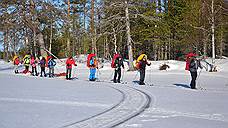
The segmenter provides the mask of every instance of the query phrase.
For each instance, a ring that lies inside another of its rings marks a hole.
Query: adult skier
[[[31,73],[34,77],[35,75],[38,76],[37,70],[36,65],[37,67],[37,61],[34,56],[32,56],[30,62],[31,67],[32,65],[32,73]]]
[[[115,58],[114,56],[113,60],[114,58],[113,62],[114,60],[114,65],[111,67],[115,68],[114,77],[113,82],[116,83],[120,83],[121,73],[121,66],[124,70],[124,66],[122,57],[119,55]],[[118,76],[118,78],[116,77]],[[116,79],[117,78],[117,81]]]
[[[199,59],[198,61],[196,58],[196,56],[193,56],[190,58],[189,69],[191,76],[191,81],[190,85],[191,89],[196,89],[196,85],[197,71],[197,70],[199,66],[202,70],[202,67]]]
[[[71,55],[67,60],[66,63],[66,79],[69,80],[71,79],[72,65],[77,66],[73,58],[72,57]]]
[[[145,85],[144,81],[145,79],[145,70],[147,65],[150,66],[151,64],[152,63],[148,63],[147,59],[147,55],[143,54],[142,54],[138,57],[137,61],[138,63],[137,64],[140,74],[139,86],[140,85]]]
[[[56,64],[55,59],[54,61],[53,57],[50,57],[48,61],[49,75],[49,77],[54,77],[54,68]]]

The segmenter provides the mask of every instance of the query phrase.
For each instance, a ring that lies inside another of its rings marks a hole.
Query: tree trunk
[[[35,54],[36,57],[37,54],[37,49],[36,36],[36,31],[34,26],[33,31],[33,41],[32,54]]]
[[[40,32],[38,35],[38,40],[40,47],[40,52],[41,56],[47,56],[47,52],[45,52],[44,48],[45,50],[45,45],[43,37],[43,34]]]
[[[8,30],[5,31],[4,42],[4,60],[7,61],[9,60],[8,47]]]
[[[203,31],[203,55],[206,56],[207,56],[207,48],[208,44],[207,43],[207,38],[206,33],[207,32]]]
[[[125,7],[126,22],[126,30],[127,34],[126,32],[127,36],[127,40],[128,50],[129,64],[129,70],[132,71],[134,70],[133,61],[133,56],[132,45],[131,41],[130,28],[129,14],[128,9],[128,2],[125,0],[126,8]]]
[[[113,27],[113,31],[114,35],[113,34],[114,38],[114,51],[116,55],[117,53],[117,39],[115,29]]]
[[[165,48],[164,59],[167,60],[168,59],[168,55],[167,57],[168,53],[167,54],[168,49],[167,42],[165,44]]]
[[[214,14],[214,0],[212,0],[211,10],[212,12],[212,24],[211,28],[212,32],[212,64],[216,63],[215,62],[215,25],[214,21],[215,23]]]
[[[169,58],[168,58],[170,61],[171,57],[171,48],[170,35],[169,37],[169,41],[168,48]]]
[[[52,31],[53,27],[52,24],[52,20],[51,22],[51,30],[50,39],[49,50],[51,53],[52,47],[52,34],[53,36]]]
[[[223,43],[223,31],[221,31],[220,42],[220,57],[224,56],[223,55],[224,44]]]
[[[93,0],[91,0],[91,25],[90,23],[91,28],[92,40],[92,52],[96,54],[97,54],[96,43],[95,29],[94,22],[94,5],[95,1]]]

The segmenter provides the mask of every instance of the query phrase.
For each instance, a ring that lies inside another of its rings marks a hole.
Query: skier
[[[146,65],[150,66],[151,64],[152,63],[148,63],[147,59],[147,55],[143,54],[142,54],[138,57],[137,62],[138,60],[138,64],[137,64],[139,69],[140,75],[139,85],[145,85],[144,81],[145,77],[145,73]]]
[[[42,58],[39,63],[40,65],[41,70],[40,77],[43,77],[43,73],[45,78],[46,77],[45,68],[46,64],[46,60],[45,57],[42,57]]]
[[[117,83],[120,83],[121,73],[121,66],[124,70],[124,66],[122,57],[119,55],[114,61],[114,67],[115,69],[113,82],[115,83],[119,82]],[[117,82],[116,80],[117,74],[118,76]]]
[[[197,61],[196,56],[193,56],[190,58],[189,69],[191,76],[192,80],[191,78],[191,84],[190,82],[191,89],[196,89],[196,85],[197,71],[197,70],[199,66],[202,70],[202,67],[200,63],[200,60],[198,60]]]
[[[32,56],[30,62],[30,63],[32,67],[32,73],[31,73],[34,77],[35,75],[38,76],[37,70],[36,65],[37,67],[36,63],[37,65],[37,61],[34,56]]]
[[[95,81],[96,79],[95,75],[96,73],[96,69],[98,69],[98,65],[97,61],[95,57],[95,53],[93,57],[92,55],[89,60],[90,76],[89,77],[90,82],[91,81]]]
[[[50,57],[48,63],[49,73],[49,77],[54,77],[54,68],[56,64],[55,59],[54,61],[53,57]]]
[[[25,75],[28,71],[29,72],[30,59],[30,55],[25,55],[23,59],[23,63],[25,67],[25,70],[23,72]]]
[[[14,64],[14,70],[15,74],[19,73],[18,70],[18,66],[20,62],[19,57],[18,56],[14,56],[13,60]]]
[[[67,60],[66,63],[66,79],[69,80],[71,79],[72,65],[77,66],[73,58],[72,57],[71,55]]]

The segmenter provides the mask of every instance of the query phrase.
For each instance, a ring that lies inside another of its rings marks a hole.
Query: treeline
[[[60,58],[72,55],[83,54],[91,52],[97,53],[98,57],[103,57],[109,59],[116,52],[120,53],[131,61],[138,56],[141,52],[145,52],[150,59],[156,60],[177,59],[187,52],[194,51],[200,55],[210,56],[215,58],[224,55],[228,56],[228,4],[223,0],[98,0],[50,0],[46,1],[40,0],[2,0],[0,3],[0,36],[2,34],[0,41],[4,49],[2,56],[7,60],[15,54],[23,54],[28,53],[38,55],[43,55],[47,54],[44,49],[47,49]]]

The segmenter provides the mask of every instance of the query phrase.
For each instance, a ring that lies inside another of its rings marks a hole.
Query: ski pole
[[[97,68],[97,78],[99,81],[99,75],[100,73],[99,68]]]
[[[137,72],[134,78],[134,80],[135,80],[137,76],[139,71],[137,69]]]
[[[197,84],[195,85],[198,85],[200,76],[202,69],[200,69],[200,72],[198,73],[197,80],[196,78]],[[201,88],[202,88],[202,87],[201,86]]]
[[[114,73],[113,71],[108,79],[110,80],[110,79],[114,80],[112,78],[115,71],[115,70],[114,68]]]
[[[122,81],[123,81],[125,72],[124,68],[123,70],[123,74],[121,80]]]

